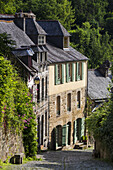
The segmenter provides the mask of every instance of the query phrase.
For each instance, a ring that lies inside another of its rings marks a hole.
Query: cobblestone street
[[[113,170],[113,165],[109,163],[96,159],[92,158],[92,152],[89,150],[83,151],[72,150],[68,151],[50,151],[44,152],[38,155],[38,158],[42,158],[42,161],[32,161],[22,165],[14,166],[10,169],[13,170]]]

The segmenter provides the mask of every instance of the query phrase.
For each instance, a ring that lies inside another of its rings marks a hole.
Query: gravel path
[[[43,159],[42,161],[32,161],[25,164],[16,166],[16,165],[11,168],[11,170],[113,170],[113,165],[109,163],[99,160],[92,158],[92,152],[88,150],[84,151],[78,151],[72,150],[68,151],[49,151],[41,153],[36,156]]]

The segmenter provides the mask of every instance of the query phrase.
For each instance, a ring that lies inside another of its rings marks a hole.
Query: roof
[[[23,31],[16,26],[13,21],[0,21],[0,34],[5,32],[6,33],[11,35],[11,39],[15,41],[16,43],[16,48],[20,48],[22,46],[27,46],[34,45],[34,44],[30,39],[24,32],[25,31]]]
[[[26,18],[26,30],[28,35],[31,34],[32,35],[33,34],[46,35],[47,34],[43,29],[36,21],[31,18]]]
[[[20,48],[22,49],[13,50],[12,53],[16,56],[18,57],[23,56],[33,56],[34,53],[32,49],[31,48],[29,49],[24,49]]]
[[[14,15],[4,14],[0,14],[0,18],[14,18]]]
[[[62,49],[55,47],[54,46],[47,43],[46,46],[48,54],[48,61],[50,64],[53,63],[67,62],[78,61],[88,60],[89,59],[82,54],[76,50],[71,47],[70,46],[67,52],[67,50],[65,51]]]
[[[107,89],[109,85],[111,82],[111,81],[110,77],[106,77],[102,76],[100,72],[96,70],[89,70],[88,73],[88,95],[91,99],[96,100],[96,99],[100,100],[108,98],[109,92]]]
[[[45,20],[41,21],[37,21],[37,22],[45,31],[48,35],[49,36],[71,36],[67,31],[61,24],[59,21],[49,20],[45,21],[47,20],[43,21]]]

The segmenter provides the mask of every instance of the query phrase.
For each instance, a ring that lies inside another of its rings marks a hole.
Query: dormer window
[[[68,48],[69,46],[69,37],[64,37],[64,47],[62,48]]]
[[[45,36],[39,35],[38,38],[38,45],[44,45],[45,43]]]

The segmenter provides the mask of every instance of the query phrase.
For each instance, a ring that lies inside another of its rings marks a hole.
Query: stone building
[[[34,111],[37,116],[37,130],[38,144],[43,146],[47,148],[48,144],[48,71],[47,58],[46,39],[46,35],[45,31],[41,28],[35,20],[35,15],[31,13],[26,13],[20,12],[15,15],[15,18],[14,16],[4,15],[0,15],[0,34],[6,32],[4,33],[10,34],[12,41],[13,39],[16,43],[15,48],[12,52],[13,56],[12,62],[14,63],[14,60],[16,60],[16,65],[17,65],[19,69],[18,69],[20,74],[26,83],[27,83],[31,93],[33,94],[33,100],[35,103]],[[40,83],[36,84],[34,83],[37,78]]]
[[[62,25],[57,21],[38,21],[38,24],[44,29],[47,34],[47,47],[48,51],[49,73],[49,93],[48,91],[49,99],[49,145],[50,149],[58,149],[63,147],[64,146],[71,145],[71,146],[75,144],[78,139],[79,141],[83,135],[84,137],[84,118],[85,120],[84,113],[85,103],[87,88],[87,58],[83,55],[71,47],[70,47],[69,43],[70,35]]]
[[[70,35],[60,22],[56,21],[36,21],[36,16],[32,12],[26,13],[21,12],[14,15],[16,16],[9,17],[4,15],[0,16],[0,33],[6,32],[6,33],[11,35],[11,38],[16,41],[16,47],[12,52],[19,64],[18,65],[22,74],[25,80],[25,76],[27,79],[28,86],[33,94],[33,99],[36,104],[34,111],[37,115],[37,134],[39,146],[46,147],[47,149],[48,145],[50,149],[57,149],[69,145],[73,146],[84,134],[84,114],[85,102],[87,90],[87,57],[86,57],[71,47],[70,46]],[[39,84],[35,84],[36,79],[41,82]]]

